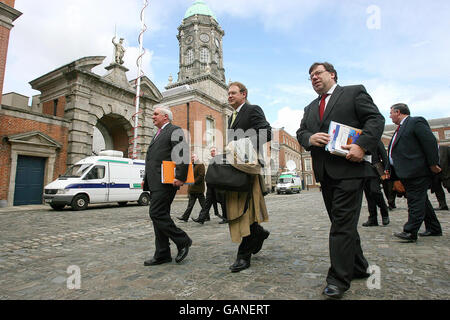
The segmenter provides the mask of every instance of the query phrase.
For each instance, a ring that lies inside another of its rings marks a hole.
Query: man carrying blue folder
[[[162,108],[155,108],[152,118],[154,125],[159,129],[150,143],[146,156],[145,173],[143,184],[143,190],[150,191],[151,197],[149,211],[150,217],[153,223],[155,238],[155,252],[153,258],[149,259],[144,262],[144,266],[151,266],[171,262],[172,260],[169,239],[175,243],[178,249],[178,253],[175,259],[177,263],[181,262],[187,255],[192,242],[189,236],[182,230],[176,226],[170,216],[170,208],[177,191],[184,183],[187,179],[188,169],[188,165],[190,161],[188,146],[181,128],[170,123],[172,122],[173,116],[170,110]],[[174,161],[176,165],[175,174],[175,178],[173,184],[163,184],[161,180],[161,165],[163,161]]]
[[[359,85],[342,87],[337,84],[337,73],[332,64],[325,63],[314,63],[309,70],[310,79],[314,90],[318,93],[319,97],[310,103],[304,110],[304,115],[297,133],[297,138],[300,144],[307,150],[311,152],[315,177],[321,184],[322,194],[331,223],[329,238],[329,246],[331,265],[326,279],[327,284],[322,293],[329,298],[341,298],[345,291],[349,289],[352,280],[358,278],[366,278],[371,275],[367,273],[368,263],[363,253],[357,228],[361,208],[364,182],[367,177],[376,176],[368,161],[362,161],[368,150],[374,150],[383,132],[385,120],[363,86]],[[350,152],[345,157],[332,154],[324,149],[330,140],[329,129],[331,120],[363,131],[355,143],[342,147]]]

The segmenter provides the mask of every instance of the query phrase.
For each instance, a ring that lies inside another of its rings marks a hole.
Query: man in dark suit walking
[[[317,179],[321,184],[322,194],[331,223],[329,241],[330,259],[331,263],[326,280],[327,284],[322,293],[328,297],[339,299],[350,286],[352,279],[368,277],[367,269],[369,265],[363,253],[357,228],[362,203],[363,189],[366,177],[375,177],[375,173],[369,162],[362,160],[367,151],[375,149],[384,129],[384,118],[362,85],[341,87],[337,85],[337,72],[331,64],[326,63],[314,63],[309,70],[310,78],[313,88],[320,96],[306,107],[297,136],[299,143],[307,150],[311,152],[314,172]],[[336,156],[325,150],[325,146],[330,142],[329,132],[330,120],[353,127],[362,129],[362,133],[355,143],[344,147],[348,152],[346,157]]]
[[[189,149],[184,136],[182,129],[170,123],[172,122],[173,116],[170,110],[162,108],[155,108],[152,118],[154,125],[159,129],[151,142],[146,155],[145,174],[143,184],[144,190],[150,191],[151,197],[149,211],[150,217],[153,223],[155,238],[155,252],[153,258],[144,262],[144,265],[149,266],[172,262],[169,239],[175,243],[178,249],[178,253],[175,259],[177,263],[181,262],[187,255],[192,242],[189,236],[182,230],[176,226],[170,216],[170,208],[177,191],[183,185],[187,178],[189,159]],[[161,180],[161,169],[162,161],[172,161],[176,162],[175,177],[173,184],[163,184]]]
[[[200,162],[196,154],[192,154],[191,160],[194,166],[193,175],[194,173],[194,183],[188,186],[188,196],[189,198],[188,205],[183,215],[176,218],[178,219],[187,222],[190,216],[195,204],[195,203],[198,198],[202,211],[205,206],[205,198],[204,194],[205,188],[205,165]]]
[[[263,144],[271,140],[271,127],[265,117],[263,110],[258,105],[252,105],[247,101],[248,95],[247,89],[241,82],[231,82],[228,87],[228,101],[230,105],[234,110],[233,114],[228,123],[228,142],[245,138],[250,138],[258,156],[260,164],[263,165],[262,156]],[[258,222],[261,216],[261,212],[255,212],[250,222],[250,235],[243,237],[239,246],[236,260],[230,268],[232,272],[238,272],[247,268],[250,266],[251,255],[257,253],[261,250],[264,240],[268,238],[270,232],[264,229]],[[228,210],[228,205],[225,209]]]
[[[422,222],[425,222],[426,232],[419,234],[422,236],[438,236],[442,235],[442,230],[433,208],[428,198],[427,191],[431,186],[433,174],[437,174],[442,170],[439,166],[439,158],[437,142],[431,130],[427,121],[422,117],[411,117],[409,108],[406,104],[400,103],[391,106],[390,116],[392,122],[398,126],[389,145],[389,172],[392,177],[400,179],[405,188],[408,207],[408,220],[403,228],[403,232],[393,234],[397,237],[408,242],[415,242]]]
[[[380,209],[380,213],[382,217],[382,224],[385,226],[390,223],[389,216],[389,211],[381,191],[380,185],[382,177],[380,175],[381,173],[384,177],[384,173],[387,168],[388,159],[384,145],[381,141],[379,141],[376,150],[372,154],[372,165],[374,166],[374,170],[377,171],[377,177],[368,178],[364,187],[364,192],[368,205],[369,216],[367,221],[361,225],[367,227],[374,226],[378,226],[377,211],[377,207],[381,208]],[[378,166],[380,171],[379,173],[376,168]]]

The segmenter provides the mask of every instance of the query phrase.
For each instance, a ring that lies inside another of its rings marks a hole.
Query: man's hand
[[[184,185],[184,182],[176,179],[174,179],[173,186],[176,187],[180,187]]]
[[[346,157],[347,160],[354,162],[359,162],[363,161],[363,157],[365,156],[365,152],[359,145],[353,144],[348,145],[342,146],[342,149],[347,150],[349,150],[349,152]]]
[[[430,166],[431,171],[436,174],[440,173],[442,170],[438,165],[432,165],[434,166]]]
[[[310,145],[318,147],[323,147],[330,142],[330,135],[322,132],[319,132],[311,136],[309,141],[310,143]]]

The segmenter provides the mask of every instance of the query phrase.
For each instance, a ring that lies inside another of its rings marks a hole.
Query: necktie
[[[391,165],[393,165],[392,154],[392,150],[395,142],[397,138],[398,132],[400,128],[400,126],[399,124],[395,132],[394,133],[392,142],[390,146],[389,153],[389,158]]]
[[[322,122],[324,113],[325,107],[325,101],[328,95],[329,94],[324,94],[321,99],[319,109],[319,113],[320,119]]]
[[[232,120],[230,126],[230,128],[233,124],[237,116],[237,111],[234,111],[232,116]]]
[[[155,136],[155,138],[160,134],[161,130],[161,128],[159,128]]]

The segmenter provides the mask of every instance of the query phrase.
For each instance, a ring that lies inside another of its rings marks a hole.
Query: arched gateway
[[[108,73],[104,76],[100,76],[90,71],[95,67],[103,63],[105,56],[94,56],[79,59],[30,82],[32,88],[41,91],[40,102],[44,109],[50,105],[55,105],[55,112],[70,122],[68,136],[67,165],[71,165],[101,149],[112,149],[122,151],[125,156],[131,155],[129,151],[130,142],[134,135],[133,131],[135,110],[135,98],[136,94],[135,81],[128,81],[125,73],[129,70],[118,63],[113,63],[106,67]],[[162,96],[158,89],[145,75],[141,80],[141,90],[139,122],[138,149],[138,157],[143,158],[153,135],[153,124],[151,118],[153,106],[162,100]]]

